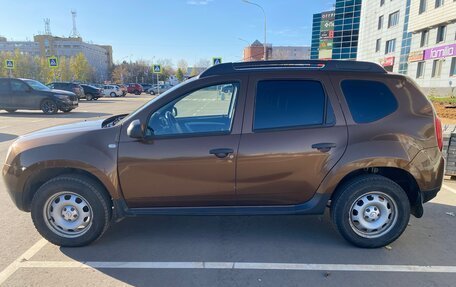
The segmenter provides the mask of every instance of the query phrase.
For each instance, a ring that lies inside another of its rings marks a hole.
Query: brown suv
[[[343,61],[268,61],[221,64],[211,67],[198,76],[172,88],[131,114],[115,116],[105,120],[80,123],[51,128],[20,137],[11,145],[3,170],[3,176],[12,199],[19,209],[31,212],[36,229],[50,242],[64,246],[78,246],[87,244],[99,238],[111,223],[126,216],[145,215],[202,215],[321,214],[330,206],[332,220],[340,234],[351,243],[363,247],[377,247],[386,245],[398,238],[407,226],[410,214],[420,218],[423,214],[422,203],[434,198],[441,187],[444,167],[441,126],[431,104],[413,82],[405,76],[389,73],[374,63]]]

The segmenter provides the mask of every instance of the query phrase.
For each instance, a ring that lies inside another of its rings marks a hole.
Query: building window
[[[375,52],[379,52],[381,47],[381,39],[377,39],[376,41],[376,45]]]
[[[417,71],[416,76],[417,80],[419,78],[423,78],[424,76],[424,71],[425,63],[424,61],[422,62],[418,62],[417,65]]]
[[[443,6],[444,2],[444,0],[435,0],[435,8],[437,8]]]
[[[427,1],[428,0],[420,0],[419,13],[420,14],[424,13],[426,11]]]
[[[445,40],[446,26],[442,26],[444,25],[437,27],[437,34],[436,43],[439,43],[444,41]]]
[[[429,30],[423,30],[421,33],[420,47],[423,47],[428,45],[429,35]]]
[[[399,20],[399,11],[397,11],[389,15],[388,22],[388,28],[392,27],[398,24]]]
[[[451,62],[450,75],[451,76],[456,76],[456,57],[453,57]]]
[[[383,25],[383,15],[379,17],[378,20],[378,30],[382,29]]]
[[[385,4],[385,0],[380,0],[380,6],[383,6]]]
[[[440,77],[442,68],[442,63],[443,65],[444,60],[440,60],[438,59],[433,61],[432,74],[432,78],[436,78]]]
[[[394,39],[386,41],[385,50],[385,54],[391,53],[395,51],[395,47],[396,39]]]

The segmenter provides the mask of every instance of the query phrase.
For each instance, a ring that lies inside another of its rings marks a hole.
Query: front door
[[[239,79],[234,81],[208,84],[194,88],[191,92],[173,98],[168,102],[160,107],[152,109],[147,119],[146,140],[125,139],[120,141],[118,167],[121,185],[124,197],[129,207],[186,206],[205,206],[232,205],[235,201],[235,162],[240,136],[240,127],[242,119],[242,110],[239,110],[242,81]]]
[[[23,82],[15,79],[11,79],[11,83],[12,106],[17,109],[24,108],[39,108],[39,98],[34,94],[29,86]]]
[[[299,71],[284,73],[273,78],[266,74],[252,76],[249,81],[249,87],[246,105],[246,113],[240,145],[237,166],[237,196],[241,205],[284,205],[304,203],[312,198],[321,183],[330,170],[341,157],[347,145],[347,128],[342,114],[338,106],[338,102],[328,79],[324,73]]]

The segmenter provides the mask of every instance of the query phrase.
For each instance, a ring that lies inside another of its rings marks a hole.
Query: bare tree
[[[182,59],[180,59],[177,63],[177,68],[181,70],[184,74],[187,73],[188,68],[188,64],[186,60]]]

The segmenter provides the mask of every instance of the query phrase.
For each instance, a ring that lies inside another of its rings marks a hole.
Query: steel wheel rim
[[[92,224],[93,218],[93,214],[91,206],[85,198],[75,193],[67,191],[63,191],[51,196],[46,202],[44,206],[43,213],[46,224],[52,232],[62,237],[71,238],[79,237],[88,231]]]
[[[360,236],[366,238],[377,238],[382,236],[389,232],[395,225],[397,221],[398,213],[397,204],[391,197],[384,193],[379,191],[374,191],[362,195],[356,199],[350,207],[349,218],[350,225],[353,231]]]

